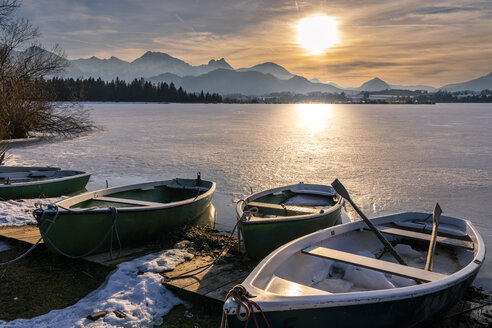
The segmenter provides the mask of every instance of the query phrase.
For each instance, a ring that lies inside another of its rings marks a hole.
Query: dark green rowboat
[[[248,256],[256,260],[260,260],[280,246],[303,235],[341,223],[341,212],[343,201],[331,186],[300,183],[268,190],[251,195],[243,201],[238,202],[236,210],[237,212],[239,228],[242,235]]]
[[[214,182],[204,181],[200,179],[181,179],[177,178],[172,180],[146,183],[119,187],[109,188],[83,194],[58,202],[54,207],[47,209],[39,209],[33,212],[46,245],[52,251],[66,256],[77,257],[112,250],[158,239],[163,233],[181,225],[195,223],[203,213],[210,209],[212,196],[216,186]]]
[[[44,167],[26,167],[0,166],[0,200],[21,199],[47,197],[56,197],[73,193],[84,189],[91,175],[84,172],[71,170],[61,170],[60,168]]]

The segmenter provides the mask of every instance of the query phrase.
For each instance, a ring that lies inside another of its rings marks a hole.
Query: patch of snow
[[[312,287],[327,291],[333,293],[340,293],[370,290],[387,289],[411,286],[417,284],[415,280],[393,275],[340,262],[326,261],[332,263],[321,278],[316,277],[312,279],[313,283]],[[457,258],[443,249],[439,248],[435,251],[434,266],[433,271],[445,274],[450,274],[457,271],[461,268]],[[427,251],[418,251],[406,244],[398,244],[394,247],[401,256],[402,256],[409,266],[422,269],[425,267]],[[386,261],[396,263],[395,259],[391,253],[387,252],[380,259]],[[374,254],[366,250],[357,252],[358,255],[375,258]]]
[[[0,252],[1,252],[11,249],[10,245],[5,242],[1,241],[0,242]]]
[[[29,199],[20,200],[16,200],[0,201],[0,227],[7,226],[20,226],[30,224],[38,224],[32,214],[32,213],[36,208],[36,204],[44,204],[42,205],[52,204],[67,198],[68,197],[59,197],[57,198]]]
[[[344,279],[353,283],[357,287],[369,290],[388,289],[395,287],[386,277],[382,272],[380,272],[364,268],[351,265],[348,265],[344,275]],[[376,257],[370,252],[368,251],[359,251],[358,255],[374,258]]]
[[[354,284],[351,282],[343,279],[329,278],[331,279],[326,279],[319,282],[313,285],[312,287],[333,293],[341,293],[351,291]]]
[[[284,201],[283,204],[287,205],[300,206],[327,206],[331,205],[331,201],[326,197],[321,196],[317,195],[302,194],[298,194]]]
[[[161,284],[162,276],[157,273],[171,270],[186,259],[194,256],[184,250],[172,249],[158,253],[147,255],[137,259],[119,264],[116,269],[99,288],[88,295],[77,303],[64,309],[54,310],[44,315],[30,319],[18,319],[8,322],[0,322],[0,327],[10,328],[33,327],[141,327],[151,327],[162,323],[162,317],[166,314],[176,305],[183,302],[176,297]],[[88,315],[100,311],[107,312],[106,316],[94,322],[86,318]],[[118,310],[126,314],[125,318],[119,318],[112,312]]]

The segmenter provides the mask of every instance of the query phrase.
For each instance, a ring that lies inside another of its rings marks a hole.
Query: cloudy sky
[[[234,68],[247,67],[269,61],[282,65],[292,73],[328,82],[332,81],[345,86],[357,86],[371,78],[377,76],[392,84],[425,84],[438,87],[448,83],[469,80],[492,72],[492,0],[400,0],[396,1],[358,0],[311,1],[293,0],[105,0],[25,0],[17,14],[30,20],[43,34],[41,41],[47,47],[59,43],[70,59],[92,57],[106,58],[113,56],[129,61],[136,59],[148,50],[164,52],[196,65],[224,57]],[[338,23],[338,43],[319,54],[312,55],[298,42],[297,29],[300,19],[321,13],[331,17]]]

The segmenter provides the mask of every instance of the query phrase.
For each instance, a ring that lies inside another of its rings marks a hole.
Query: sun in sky
[[[326,15],[319,14],[313,16],[307,17],[300,20],[297,26],[297,35],[299,44],[305,48],[309,53],[314,55],[323,53],[326,49],[331,47],[339,41],[338,37],[337,22],[334,18]]]

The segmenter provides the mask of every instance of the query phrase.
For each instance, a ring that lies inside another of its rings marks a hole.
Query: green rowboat
[[[205,181],[200,179],[183,179],[177,178],[172,180],[145,183],[104,189],[79,195],[59,202],[47,209],[38,209],[34,211],[34,215],[38,222],[39,229],[47,247],[52,251],[70,257],[82,257],[94,253],[116,250],[141,243],[159,239],[163,233],[184,224],[193,224],[197,222],[201,215],[210,209],[212,196],[216,186],[214,182]]]
[[[341,223],[341,212],[343,201],[331,186],[300,183],[268,190],[251,195],[244,200],[238,202],[236,209],[239,227],[248,256],[253,259],[260,260],[280,246],[292,240],[315,231],[336,225]]]
[[[91,175],[84,172],[71,170],[61,170],[60,168],[44,167],[28,167],[0,166],[0,200],[19,199],[53,197],[70,194],[84,189]]]

